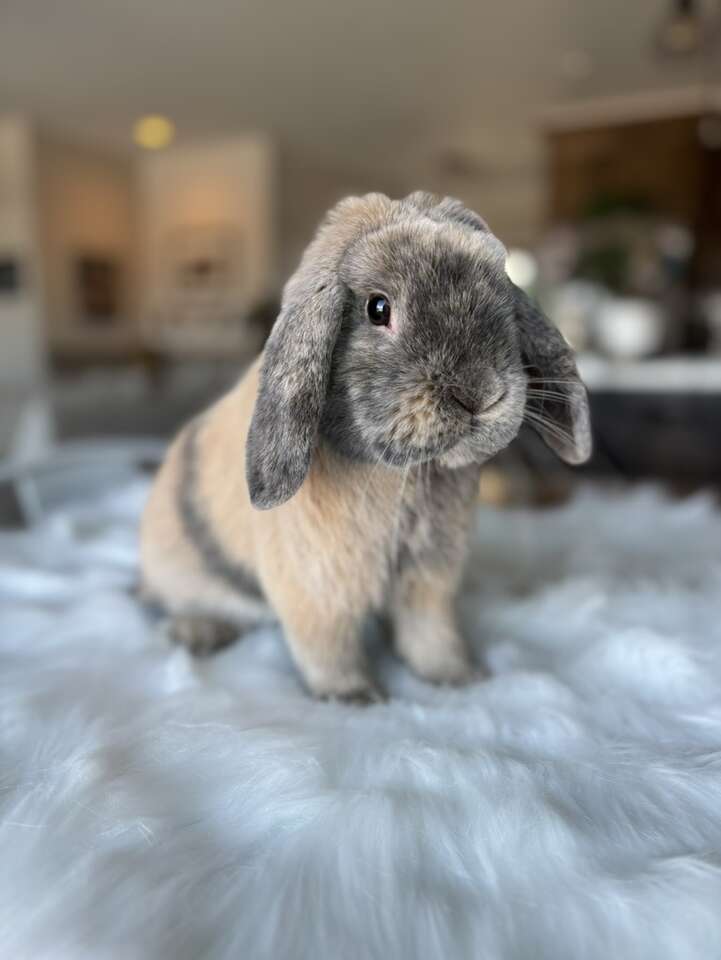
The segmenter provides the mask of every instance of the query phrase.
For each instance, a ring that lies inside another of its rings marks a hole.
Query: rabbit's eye
[[[372,324],[379,326],[389,326],[391,315],[391,308],[390,303],[387,298],[381,295],[375,295],[369,298],[367,305],[367,314]]]

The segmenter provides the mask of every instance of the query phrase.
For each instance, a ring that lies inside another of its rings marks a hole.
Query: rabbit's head
[[[257,401],[247,443],[247,477],[252,504],[266,509],[289,499],[303,482],[319,432],[336,450],[353,459],[399,467],[434,459],[449,467],[487,460],[514,439],[525,417],[564,461],[579,464],[590,455],[590,432],[586,392],[579,379],[571,351],[555,328],[505,274],[505,249],[483,220],[456,200],[417,193],[399,202],[377,194],[342,201],[329,215],[285,289],[281,312],[266,347]]]

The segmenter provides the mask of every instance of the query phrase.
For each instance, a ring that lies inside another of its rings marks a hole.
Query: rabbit
[[[560,458],[573,465],[585,461],[592,451],[588,402],[571,350],[558,331],[506,275],[504,248],[483,219],[456,200],[418,191],[399,201],[378,193],[343,199],[329,212],[284,289],[281,308],[263,353],[231,391],[184,429],[172,445],[154,483],[141,524],[141,570],[145,592],[168,610],[172,638],[197,653],[206,653],[234,640],[244,629],[279,618],[291,655],[309,691],[317,697],[366,702],[383,697],[366,661],[360,627],[367,612],[386,611],[393,625],[396,652],[419,677],[437,684],[461,684],[476,676],[472,656],[454,620],[454,597],[460,581],[482,464],[513,441],[525,417]]]

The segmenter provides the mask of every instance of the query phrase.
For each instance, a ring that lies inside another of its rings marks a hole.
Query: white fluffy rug
[[[135,579],[135,522],[145,490],[141,485],[54,519],[38,532],[0,537],[0,958],[120,960],[226,958],[287,960],[563,958],[715,958],[721,956],[721,517],[706,497],[675,504],[649,488],[616,497],[588,490],[563,509],[541,513],[480,511],[462,614],[479,650],[485,647],[493,678],[463,691],[435,689],[414,679],[388,654],[378,656],[391,703],[365,709],[313,702],[303,694],[276,631],[261,632],[209,662],[198,664],[168,646],[128,592]]]

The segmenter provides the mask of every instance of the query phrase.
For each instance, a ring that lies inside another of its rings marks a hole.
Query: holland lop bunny
[[[180,432],[158,474],[142,523],[141,563],[145,591],[168,609],[174,638],[199,653],[233,640],[242,630],[275,615],[281,620],[291,653],[310,691],[318,697],[371,700],[380,695],[364,656],[360,626],[367,611],[385,609],[392,618],[397,652],[419,676],[437,683],[462,683],[474,674],[470,653],[454,622],[454,596],[460,577],[482,463],[513,441],[525,416],[562,460],[576,464],[590,456],[590,432],[586,391],[578,377],[572,353],[559,333],[505,274],[505,249],[480,217],[455,200],[417,192],[398,202],[379,194],[343,200],[329,213],[284,291],[282,307],[263,354],[232,391]]]

